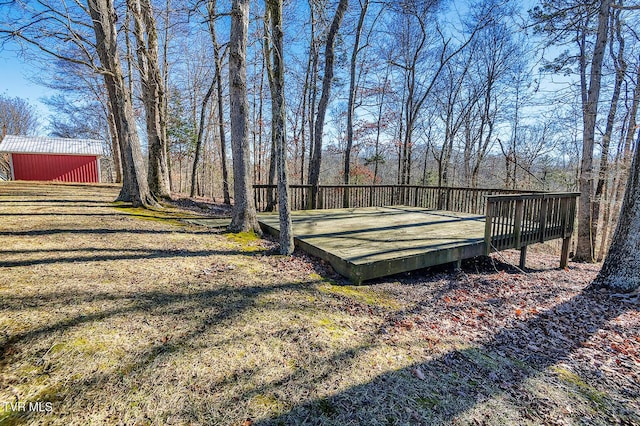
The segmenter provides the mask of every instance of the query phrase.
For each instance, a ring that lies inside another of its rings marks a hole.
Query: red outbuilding
[[[89,139],[73,139],[6,135],[0,144],[0,153],[8,153],[11,176],[12,180],[45,181],[83,182],[89,183],[100,182],[100,159],[103,155],[105,145],[102,141]]]

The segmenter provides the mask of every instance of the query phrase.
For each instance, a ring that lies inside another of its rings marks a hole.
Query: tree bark
[[[365,0],[361,5],[359,17],[356,29],[355,39],[350,62],[350,76],[349,91],[347,111],[347,143],[345,151],[344,172],[344,183],[349,185],[350,179],[351,151],[353,146],[354,132],[354,126],[353,122],[355,110],[356,86],[356,77],[357,57],[360,50],[360,39],[363,26],[369,4],[369,0]],[[343,203],[344,207],[348,207],[348,192],[345,188]]]
[[[609,150],[622,85],[626,72],[627,65],[624,58],[624,39],[621,34],[620,11],[616,11],[612,17],[612,35],[610,44],[610,48],[613,62],[616,73],[615,82],[606,123],[606,127],[602,139],[602,145],[600,162],[598,174],[598,178],[593,201],[593,216],[591,224],[592,228],[591,233],[594,237],[598,235],[600,215],[601,208],[606,191],[606,186],[608,178],[609,160]],[[618,53],[614,54],[613,48],[614,33],[619,44]],[[605,244],[606,241],[603,228],[603,237],[601,245]]]
[[[192,167],[190,197],[194,197],[196,194],[196,188],[198,164],[200,159],[200,153],[202,149],[202,145],[207,106],[211,96],[212,96],[216,82],[213,80],[203,99],[200,113],[199,124],[194,153],[194,157]]]
[[[317,95],[318,87],[317,87],[319,60],[318,41],[316,38],[316,19],[315,6],[316,0],[308,0],[310,11],[310,19],[311,23],[310,34],[309,58],[310,62],[310,86],[308,96],[308,115],[309,137],[309,161],[308,166],[310,171],[312,166],[311,163],[314,157],[315,125],[317,119],[316,115],[317,107]],[[309,204],[311,201],[311,196],[307,202],[306,208],[314,208]],[[301,171],[301,183],[304,183],[304,173]],[[311,184],[311,178],[307,174],[307,183]]]
[[[271,12],[270,7],[272,6],[267,5],[267,10],[264,23],[263,54],[263,60],[262,64],[266,69],[269,80],[270,89],[273,95],[273,84],[276,84],[270,80],[276,77],[272,74],[276,63],[272,64],[270,56],[275,53],[271,52],[277,47],[270,45],[275,42],[270,39],[274,36],[269,33],[270,29],[268,28],[270,19],[269,15]],[[268,175],[268,185],[273,186],[276,181],[277,167],[277,140],[272,132],[276,130],[272,122],[272,131],[270,149]],[[276,197],[273,190],[269,188],[266,194],[266,204],[265,211],[272,212],[276,206]],[[263,80],[261,77],[260,94],[260,122],[261,130],[260,134],[262,137],[262,112],[263,100],[262,85]],[[272,117],[274,113],[272,104]]]
[[[597,111],[597,106],[599,98],[602,74],[602,68],[607,42],[610,7],[610,0],[600,0],[598,16],[598,26],[590,72],[589,86],[583,113],[583,143],[579,182],[579,189],[580,193],[578,219],[577,246],[573,261],[580,261],[593,262],[596,236],[592,235],[593,207],[593,188],[594,184],[593,157]]]
[[[289,255],[294,252],[294,243],[290,210],[290,201],[287,166],[286,143],[286,111],[285,106],[283,46],[282,17],[282,0],[266,0],[267,13],[271,26],[271,37],[266,38],[271,40],[271,52],[266,58],[271,93],[272,111],[272,139],[275,146],[276,163],[278,178],[278,206],[280,229],[280,254]]]
[[[602,287],[621,292],[630,292],[640,288],[640,150],[638,146],[640,138],[638,138],[631,169],[627,183],[625,194],[617,226],[612,239],[612,243],[602,268],[594,283],[595,287]]]
[[[164,116],[165,90],[159,63],[159,50],[157,28],[150,0],[127,0],[128,7],[134,19],[134,35],[136,39],[136,53],[141,78],[142,98],[145,109],[146,126],[148,142],[148,183],[151,193],[158,198],[170,198],[169,174],[165,147],[166,143],[166,117]]]
[[[108,106],[107,111],[107,118],[109,127],[109,131],[111,136],[112,141],[112,147],[113,165],[115,173],[115,183],[122,183],[122,162],[120,146],[113,108],[110,101],[108,99],[107,101]]]
[[[231,205],[230,197],[226,149],[226,141],[224,119],[223,86],[222,85],[222,60],[220,51],[220,47],[217,41],[217,35],[215,27],[215,16],[216,0],[209,0],[207,6],[209,17],[209,26],[214,52],[214,65],[215,77],[217,84],[217,108],[221,158],[222,179],[223,191],[223,198],[224,204]]]
[[[310,208],[317,208],[317,196],[321,163],[322,155],[322,141],[324,129],[324,122],[328,105],[334,72],[335,50],[335,40],[348,5],[348,0],[340,0],[327,36],[325,51],[325,64],[321,96],[318,105],[318,109],[313,138],[313,152],[309,166],[309,183],[312,187],[311,192]]]
[[[124,79],[117,44],[117,34],[115,26],[116,16],[112,0],[88,0],[88,7],[93,23],[93,27],[96,38],[96,48],[102,67],[102,72],[108,92],[109,97],[113,110],[123,162],[123,185],[117,200],[130,202],[135,206],[156,206],[156,202],[149,190],[146,179],[146,175],[132,107],[129,94]]]
[[[248,117],[249,111],[246,81],[246,54],[248,38],[249,8],[250,0],[232,0],[231,20],[229,70],[230,103],[231,113],[231,141],[233,161],[234,189],[234,203],[231,223],[228,228],[233,232],[249,232],[253,231],[261,235],[261,231],[257,219],[250,181],[249,146],[249,128]]]

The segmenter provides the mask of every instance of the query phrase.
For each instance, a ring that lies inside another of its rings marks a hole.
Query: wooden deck
[[[318,187],[319,198],[318,209],[293,211],[292,216],[296,245],[305,251],[330,262],[336,271],[358,284],[365,280],[442,264],[455,262],[496,251],[515,248],[520,250],[520,267],[525,268],[527,247],[532,244],[562,238],[560,268],[567,267],[571,236],[574,226],[578,193],[557,193],[543,192],[511,193],[507,190],[386,185],[334,185]],[[264,231],[277,236],[279,232],[279,220],[277,214],[259,214],[259,220]],[[292,209],[306,208],[310,186],[300,185],[294,188]],[[255,202],[273,197],[276,186],[254,185]],[[193,222],[208,226],[214,225],[209,218]],[[214,226],[224,226],[225,222],[219,220]],[[353,208],[338,208],[347,205]]]
[[[374,278],[462,260],[485,254],[485,216],[447,211],[438,211],[415,207],[394,206],[386,207],[297,211],[292,213],[294,235],[297,245],[305,251],[330,262],[337,272],[349,278],[355,283]],[[277,236],[279,230],[278,216],[274,214],[260,214],[259,219],[264,231]]]

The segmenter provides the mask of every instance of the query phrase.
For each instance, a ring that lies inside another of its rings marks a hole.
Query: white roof
[[[0,152],[34,154],[53,154],[76,155],[87,155],[104,156],[105,144],[103,141],[90,139],[74,139],[45,137],[21,136],[7,135],[0,143]]]

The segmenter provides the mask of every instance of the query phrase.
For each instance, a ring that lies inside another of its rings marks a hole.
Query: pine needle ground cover
[[[640,424],[640,321],[637,298],[585,290],[600,265],[571,264],[567,271],[554,269],[558,255],[530,254],[526,274],[508,265],[517,262],[517,252],[468,261],[458,274],[444,268],[386,278],[357,286],[348,285],[322,263],[299,252],[290,257],[278,256],[275,242],[184,223],[197,213],[174,208],[153,212],[112,203],[118,192],[116,187],[13,183],[0,184],[0,424],[274,425],[589,424]]]

